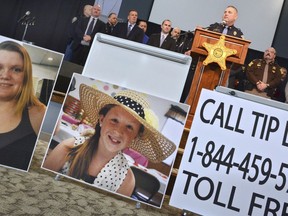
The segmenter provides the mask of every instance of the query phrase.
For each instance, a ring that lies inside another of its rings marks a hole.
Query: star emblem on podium
[[[204,61],[203,62],[204,65],[207,65],[213,62],[217,63],[221,68],[221,70],[226,70],[226,59],[228,56],[235,55],[237,52],[237,50],[228,48],[225,45],[225,36],[221,34],[220,38],[217,43],[213,44],[208,44],[210,43],[205,42],[202,44],[205,49],[207,50],[208,54],[208,55]]]

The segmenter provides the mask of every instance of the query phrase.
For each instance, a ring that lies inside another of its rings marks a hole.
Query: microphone
[[[20,22],[28,16],[30,15],[30,11],[26,11],[26,12],[17,22],[19,23]]]
[[[180,36],[189,34],[195,32],[193,31],[188,30],[187,32],[181,33],[179,34]]]
[[[224,20],[222,20],[222,24],[226,26],[227,24],[228,23]]]

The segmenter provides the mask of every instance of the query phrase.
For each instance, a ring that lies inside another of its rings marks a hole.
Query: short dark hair
[[[171,23],[171,20],[167,19],[163,20],[163,21],[161,25],[165,24],[163,23],[167,21]]]
[[[135,9],[131,9],[130,11],[129,9],[128,15],[132,12],[134,11],[138,13],[139,12]]]
[[[139,20],[138,22],[138,26],[141,22],[145,22],[147,25],[147,21],[143,20]]]
[[[112,15],[116,15],[117,17],[117,14],[113,12],[111,12],[108,16],[109,19]]]
[[[226,8],[232,7],[231,8],[235,9],[235,10],[238,14],[238,10],[235,6],[231,5],[228,5]]]

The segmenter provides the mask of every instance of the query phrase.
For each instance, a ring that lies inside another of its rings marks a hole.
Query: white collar
[[[162,34],[165,38],[169,35],[167,34],[169,33],[165,34],[162,32],[161,33],[161,38],[162,36]]]

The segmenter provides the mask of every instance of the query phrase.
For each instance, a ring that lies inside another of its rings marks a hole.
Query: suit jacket
[[[176,43],[175,39],[174,39],[169,35],[167,35],[167,36],[163,42],[161,46],[161,48],[160,45],[160,40],[161,34],[159,33],[154,33],[156,34],[152,34],[149,39],[147,43],[147,44],[152,46],[157,47],[168,50],[172,51],[176,51]]]
[[[81,46],[81,42],[85,33],[90,18],[88,17],[83,17],[85,18],[81,18],[77,23],[75,27],[75,32],[71,49],[73,50],[77,49],[80,44]],[[96,34],[97,33],[105,33],[106,27],[105,23],[98,18],[96,22],[92,32],[91,37],[90,48],[91,46],[93,41]]]
[[[106,24],[106,31],[105,29],[106,34],[111,35],[114,28],[114,26],[108,22]]]
[[[142,43],[143,41],[144,35],[144,31],[136,25],[135,24],[133,28],[130,32],[128,36],[127,37],[128,27],[128,23],[126,22],[124,23],[117,23],[113,30],[112,35],[120,38],[127,39],[133,41]]]

